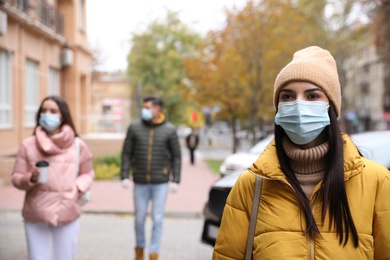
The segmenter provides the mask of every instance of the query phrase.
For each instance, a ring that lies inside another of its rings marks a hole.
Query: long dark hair
[[[329,149],[326,160],[333,163],[328,164],[322,184],[316,198],[322,200],[322,223],[324,220],[329,206],[330,226],[334,225],[339,238],[339,243],[345,246],[349,239],[349,233],[351,232],[355,249],[358,247],[358,234],[349,208],[344,179],[343,141],[337,120],[337,115],[334,106],[330,103],[329,111],[330,123],[325,129],[329,143]],[[313,216],[310,203],[299,183],[291,167],[288,157],[283,149],[282,140],[286,134],[281,126],[275,125],[275,140],[278,159],[282,169],[288,181],[294,189],[304,213],[306,221],[306,231],[311,238],[321,235]]]
[[[52,100],[53,101],[58,105],[62,118],[61,126],[65,125],[69,125],[73,130],[75,134],[75,136],[78,136],[77,132],[74,125],[70,112],[67,102],[61,97],[52,95],[54,96],[48,96],[42,100],[42,101],[36,115],[36,125],[34,129],[34,133],[35,135],[36,128],[39,124],[39,120],[42,109],[43,103],[48,100]]]

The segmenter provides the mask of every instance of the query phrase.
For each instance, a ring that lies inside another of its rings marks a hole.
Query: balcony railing
[[[61,35],[63,35],[64,31],[64,21],[63,16],[59,13],[58,9],[54,8],[55,7],[51,5],[46,3],[45,1],[41,1],[40,6],[40,13],[39,17],[41,23],[52,29],[57,33]]]
[[[0,6],[4,6],[17,15],[26,16],[34,20],[38,20],[40,24],[50,29],[56,33],[62,36],[64,35],[64,17],[54,5],[49,4],[44,0],[0,0]]]

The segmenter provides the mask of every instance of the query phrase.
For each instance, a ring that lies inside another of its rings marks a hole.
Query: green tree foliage
[[[150,94],[162,96],[170,120],[176,123],[183,121],[189,115],[184,115],[183,109],[186,105],[181,96],[181,87],[186,76],[182,64],[183,58],[191,56],[200,37],[197,33],[193,32],[185,25],[180,20],[177,13],[168,11],[166,18],[162,21],[156,20],[149,25],[146,31],[132,36],[132,46],[128,58],[128,74],[133,87],[133,96],[137,98],[138,104],[141,97]]]
[[[133,95],[139,99],[147,94],[161,95],[165,101],[170,119],[177,123],[189,122],[191,112],[199,112],[205,107],[219,107],[218,118],[224,120],[228,120],[234,127],[238,121],[246,123],[245,127],[250,129],[254,133],[265,125],[273,126],[274,109],[272,101],[274,80],[281,68],[291,60],[292,55],[295,51],[311,45],[316,45],[330,50],[337,60],[341,81],[343,81],[342,65],[344,60],[352,55],[355,45],[367,36],[367,26],[356,27],[350,16],[357,2],[353,0],[249,0],[242,9],[226,10],[226,24],[222,29],[210,32],[202,39],[179,20],[176,13],[168,12],[165,20],[152,22],[144,32],[132,36],[133,43],[128,59],[129,63],[128,71],[134,91]],[[386,14],[382,14],[382,21],[386,21]],[[374,1],[387,3],[387,0]]]

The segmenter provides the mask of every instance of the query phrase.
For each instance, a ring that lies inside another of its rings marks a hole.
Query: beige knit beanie
[[[340,116],[341,104],[341,89],[338,76],[336,63],[333,57],[328,51],[316,46],[311,46],[296,52],[293,57],[293,60],[282,69],[276,78],[274,88],[274,105],[277,109],[279,95],[281,88],[286,84],[293,81],[303,81],[312,83],[321,88],[326,94],[335,107],[337,116]]]

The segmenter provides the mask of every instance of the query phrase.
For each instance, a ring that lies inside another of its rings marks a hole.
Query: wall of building
[[[349,125],[349,132],[359,132],[373,130],[384,130],[388,128],[388,123],[384,120],[385,110],[384,112],[383,96],[385,91],[384,78],[384,65],[376,53],[376,49],[374,43],[367,43],[359,45],[354,52],[356,54],[345,62],[344,67],[346,74],[346,84],[343,89],[343,95],[345,116]]]
[[[89,112],[91,77],[91,66],[92,54],[88,45],[85,26],[79,26],[77,15],[79,8],[79,1],[56,1],[46,2],[54,5],[50,7],[59,12],[63,18],[64,29],[57,31],[57,24],[47,24],[40,16],[43,1],[30,0],[22,2],[30,4],[28,10],[21,10],[18,6],[21,1],[5,0],[0,2],[0,10],[7,15],[7,33],[0,35],[0,49],[9,53],[12,57],[12,126],[0,128],[0,182],[8,183],[13,160],[18,148],[25,137],[32,134],[34,126],[25,126],[24,121],[25,93],[25,66],[27,58],[33,60],[39,64],[39,88],[37,109],[42,99],[48,95],[48,88],[49,68],[55,68],[59,73],[59,94],[67,100],[71,113],[79,134],[86,134],[89,130],[89,124],[86,120]],[[67,66],[62,66],[61,55],[65,47],[73,53],[73,62]],[[58,2],[60,6],[55,6]]]
[[[0,143],[0,154],[12,152],[15,152],[18,146],[24,138],[32,133],[33,128],[24,126],[25,68],[26,59],[31,59],[39,63],[39,98],[42,99],[47,95],[48,83],[48,68],[53,67],[58,69],[61,67],[59,61],[61,47],[61,43],[50,41],[36,32],[27,28],[13,19],[8,19],[9,26],[6,35],[0,36],[0,49],[8,51],[12,58],[12,74],[13,91],[12,95],[13,99],[13,126],[8,129],[0,129],[1,139],[6,141]]]
[[[90,115],[90,120],[89,120],[91,132],[100,133],[124,133],[131,121],[131,92],[129,80],[126,77],[122,72],[117,72],[113,73],[97,73],[93,78],[91,90],[92,88]]]

